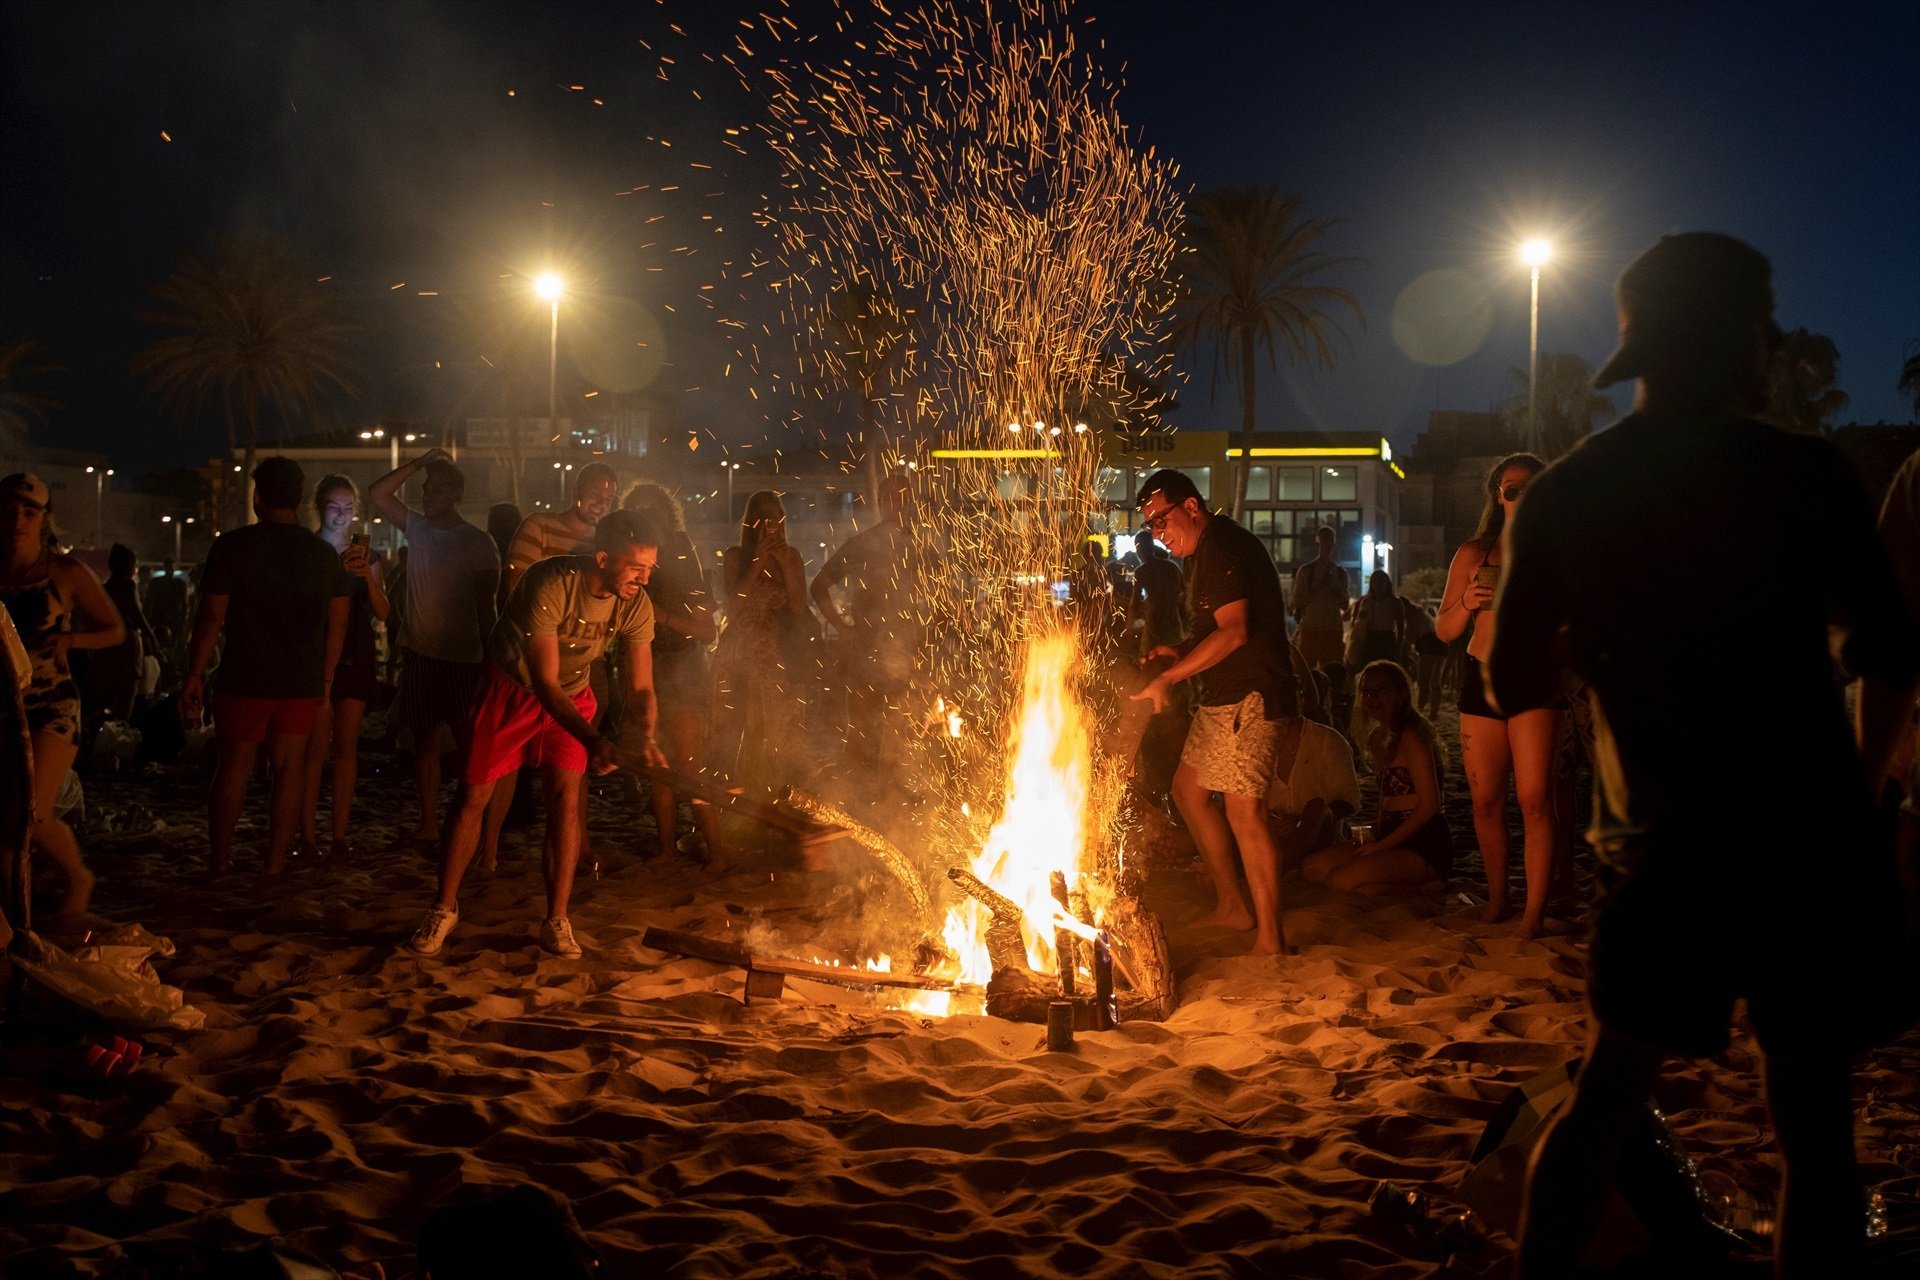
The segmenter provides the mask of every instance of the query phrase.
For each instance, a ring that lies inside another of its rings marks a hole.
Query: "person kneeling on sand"
[[[1338,842],[1338,823],[1359,810],[1360,798],[1352,751],[1345,738],[1333,728],[1300,715],[1279,718],[1274,775],[1267,794],[1268,820],[1284,871],[1297,866],[1305,856]]]
[[[1441,754],[1433,729],[1415,707],[1411,683],[1404,669],[1392,661],[1373,661],[1363,668],[1356,685],[1363,712],[1374,725],[1366,747],[1376,772],[1380,808],[1366,841],[1324,850],[1307,857],[1302,870],[1309,882],[1336,890],[1371,892],[1418,889],[1445,882],[1453,862],[1452,839],[1441,806]]]
[[[643,589],[658,559],[661,536],[654,523],[627,511],[602,519],[595,530],[593,555],[557,556],[537,562],[520,577],[487,641],[488,660],[460,796],[443,845],[439,899],[408,944],[417,955],[437,955],[458,919],[457,899],[460,882],[476,851],[484,817],[497,783],[526,764],[541,769],[549,825],[545,862],[548,914],[540,933],[541,946],[570,960],[582,954],[566,915],[582,838],[579,799],[585,773],[606,774],[616,767],[617,749],[590,726],[596,708],[587,673],[617,637],[626,686],[622,736],[639,742],[646,765],[667,766],[654,736],[657,712],[652,677],[653,610]]]

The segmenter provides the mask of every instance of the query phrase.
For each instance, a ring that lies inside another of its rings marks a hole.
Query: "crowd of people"
[[[1451,687],[1491,924],[1509,916],[1508,802],[1518,795],[1525,889],[1518,932],[1539,935],[1572,846],[1571,776],[1583,759],[1597,778],[1591,840],[1603,872],[1589,955],[1594,1032],[1574,1100],[1538,1150],[1520,1238],[1523,1275],[1565,1275],[1599,1219],[1598,1184],[1665,1054],[1718,1052],[1736,999],[1748,1001],[1790,1178],[1778,1238],[1782,1260],[1845,1263],[1860,1213],[1846,1086],[1849,1055],[1914,1012],[1911,987],[1889,995],[1861,973],[1905,974],[1890,946],[1915,895],[1913,717],[1920,662],[1920,453],[1896,475],[1877,532],[1858,483],[1830,445],[1755,422],[1778,335],[1768,260],[1724,235],[1667,236],[1620,278],[1621,343],[1598,382],[1635,381],[1634,411],[1554,464],[1517,452],[1490,469],[1480,526],[1454,555],[1436,615],[1407,600],[1371,565],[1360,594],[1326,527],[1286,590],[1267,548],[1173,469],[1154,472],[1139,489],[1137,560],[1113,565],[1090,543],[1068,575],[1083,632],[1146,670],[1138,698],[1173,727],[1165,788],[1216,891],[1211,925],[1252,933],[1255,954],[1287,954],[1282,872],[1339,892],[1434,892],[1449,881],[1461,846],[1442,805],[1450,765],[1434,724]],[[175,668],[178,716],[191,728],[210,713],[217,758],[207,809],[212,870],[228,872],[248,786],[264,756],[270,778],[265,873],[320,851],[319,803],[330,789],[329,853],[349,855],[360,729],[381,691],[379,631],[399,657],[389,725],[412,750],[418,809],[405,840],[439,857],[439,892],[408,946],[434,956],[458,924],[461,880],[475,859],[490,868],[524,772],[544,794],[545,949],[580,957],[568,910],[586,831],[587,778],[624,766],[644,776],[661,852],[719,852],[721,829],[699,797],[703,776],[777,781],[802,737],[803,681],[817,662],[822,617],[838,632],[848,776],[880,778],[898,750],[917,658],[930,643],[908,485],[887,482],[877,518],[808,577],[776,492],[755,492],[710,584],[671,492],[592,463],[580,471],[565,511],[491,510],[484,530],[463,514],[464,473],[435,449],[375,481],[365,501],[405,537],[405,556],[386,564],[356,530],[363,502],[353,482],[270,456],[251,475],[254,522],[215,541],[191,603],[171,564],[140,592],[132,553],[114,547],[106,584],[59,547],[47,485],[28,473],[0,479],[0,629],[21,682],[33,773],[31,846],[63,875],[62,913],[85,912],[94,883],[60,802],[87,720],[127,717],[160,663]],[[1673,546],[1745,547],[1685,591],[1667,590]],[[1812,911],[1848,935],[1791,956],[1779,945]],[[1774,602],[1769,624],[1719,645],[1759,597]],[[459,760],[456,797],[442,809],[442,748]],[[1823,536],[1810,540],[1782,511],[1819,510]],[[1371,770],[1376,811],[1362,817],[1356,757]],[[1790,874],[1782,861],[1820,852],[1817,874]],[[1848,726],[1842,690],[1858,680],[1856,723]],[[680,799],[693,798],[691,831],[679,838]]]

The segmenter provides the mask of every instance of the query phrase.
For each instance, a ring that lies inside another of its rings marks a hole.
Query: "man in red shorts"
[[[622,510],[597,524],[592,555],[555,556],[532,565],[518,580],[487,642],[488,657],[462,786],[443,846],[439,899],[408,944],[417,955],[437,955],[458,918],[457,897],[461,880],[478,847],[483,819],[497,783],[525,765],[540,768],[550,829],[544,853],[548,911],[539,936],[543,948],[571,960],[582,955],[567,915],[582,836],[579,799],[585,773],[605,774],[616,767],[617,749],[591,726],[597,702],[589,686],[589,667],[618,642],[628,714],[623,717],[622,735],[637,741],[647,764],[667,765],[654,737],[656,709],[652,683],[653,612],[644,587],[659,556],[660,533],[648,520]]]
[[[224,629],[227,641],[215,677],[212,706],[219,760],[209,799],[209,833],[212,867],[218,873],[229,869],[233,838],[260,744],[267,742],[272,769],[267,875],[281,875],[298,829],[305,745],[342,650],[350,610],[352,579],[341,569],[338,553],[297,519],[305,483],[301,467],[290,459],[274,455],[262,461],[253,472],[253,506],[258,523],[219,536],[205,562],[180,707],[183,720],[197,725],[203,712],[204,678],[218,637]]]

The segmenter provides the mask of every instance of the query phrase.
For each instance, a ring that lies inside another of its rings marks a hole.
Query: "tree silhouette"
[[[1920,351],[1906,357],[1898,383],[1898,389],[1911,397],[1913,413],[1916,418],[1920,420]]]
[[[1786,334],[1769,370],[1769,402],[1766,419],[1791,431],[1816,434],[1829,430],[1829,420],[1847,405],[1848,397],[1835,387],[1841,358],[1831,338],[1810,332],[1803,327]]]
[[[266,241],[233,239],[223,241],[210,257],[189,257],[154,290],[161,307],[142,318],[170,332],[136,356],[132,366],[171,411],[195,420],[216,407],[222,415],[230,448],[244,448],[244,475],[252,476],[263,417],[274,414],[279,437],[284,438],[290,417],[297,412],[317,419],[326,389],[349,390],[344,340],[350,331],[331,296],[284,247]]]
[[[1596,420],[1617,412],[1611,399],[1592,388],[1593,369],[1581,356],[1565,353],[1542,353],[1538,360],[1539,376],[1537,403],[1540,448],[1549,461],[1559,457],[1592,432]],[[1509,368],[1507,381],[1517,389],[1501,406],[1502,419],[1517,440],[1527,440],[1529,411],[1528,374],[1524,368]]]
[[[61,369],[49,360],[42,345],[33,339],[20,337],[0,340],[0,457],[9,460],[9,465],[25,466],[30,450],[31,428],[36,425],[46,427],[50,415],[64,407],[58,400],[40,390],[41,385]]]
[[[1251,450],[1255,432],[1255,380],[1258,351],[1265,350],[1269,365],[1276,365],[1282,348],[1293,362],[1330,370],[1335,365],[1334,335],[1345,336],[1327,312],[1330,303],[1349,307],[1360,324],[1366,322],[1357,299],[1347,288],[1311,282],[1325,272],[1357,262],[1355,258],[1330,256],[1315,247],[1334,222],[1303,217],[1301,201],[1268,187],[1219,189],[1198,194],[1190,201],[1178,266],[1182,288],[1173,335],[1180,349],[1190,352],[1203,342],[1212,346],[1215,376],[1225,366],[1239,383],[1242,417],[1242,448]],[[1232,515],[1241,516],[1249,471],[1244,462],[1236,470]]]

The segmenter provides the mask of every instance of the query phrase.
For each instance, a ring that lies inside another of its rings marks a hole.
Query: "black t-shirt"
[[[1233,705],[1255,691],[1263,694],[1266,718],[1297,714],[1297,693],[1287,645],[1284,602],[1277,570],[1262,541],[1226,516],[1215,514],[1209,520],[1187,568],[1187,609],[1194,631],[1182,652],[1187,652],[1219,628],[1214,616],[1217,610],[1240,599],[1247,602],[1248,626],[1246,643],[1197,677],[1203,706]]]
[[[1840,658],[1851,671],[1901,686],[1920,670],[1920,637],[1904,612],[1862,488],[1837,450],[1820,438],[1787,433],[1753,420],[1668,424],[1635,415],[1590,438],[1531,482],[1507,535],[1493,658],[1496,679],[1502,654],[1545,645],[1564,627],[1570,668],[1592,686],[1597,713],[1595,838],[1602,846],[1643,831],[1712,831],[1700,853],[1731,852],[1743,859],[1773,845],[1798,858],[1811,850],[1777,834],[1830,822],[1846,804],[1865,805],[1867,791],[1830,653],[1829,626],[1846,635]]]
[[[267,522],[235,530],[216,539],[206,561],[201,593],[228,597],[224,648],[215,683],[221,692],[253,698],[318,698],[325,690],[325,639],[331,600],[350,595],[355,580],[342,569],[337,551],[314,532],[296,524]]]

